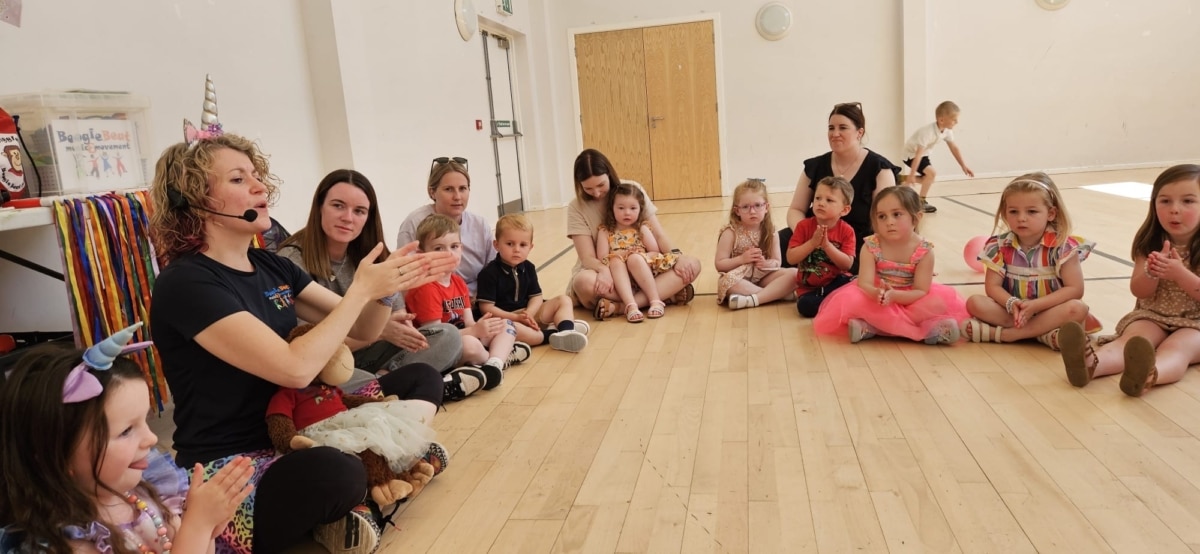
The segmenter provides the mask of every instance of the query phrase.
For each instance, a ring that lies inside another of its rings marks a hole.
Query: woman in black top
[[[364,256],[344,297],[327,290],[289,260],[250,246],[254,235],[271,227],[267,208],[276,195],[276,180],[255,144],[241,136],[225,135],[168,147],[158,161],[151,193],[154,204],[150,231],[163,269],[153,285],[151,330],[175,404],[174,446],[181,466],[203,463],[211,473],[239,454],[250,457],[255,467],[254,489],[224,533],[217,538],[219,551],[276,552],[291,546],[323,522],[352,528],[349,535],[319,537],[342,548],[352,536],[357,542],[377,540],[365,527],[371,524],[352,510],[366,497],[366,475],[359,459],[325,446],[275,456],[264,419],[269,398],[280,387],[300,388],[309,385],[348,336],[366,341],[377,337],[392,312],[384,300],[401,290],[416,287],[447,274],[454,268],[452,256],[415,255],[405,248],[386,256],[382,242]],[[426,402],[431,418],[442,398],[441,378],[431,367],[427,379],[393,387],[381,380],[383,393]],[[299,318],[319,323],[308,333],[287,343],[284,338]]]
[[[799,180],[787,213],[788,228],[780,230],[780,243],[786,251],[794,228],[802,219],[813,216],[811,201],[818,182],[824,177],[835,176],[846,178],[854,188],[855,194],[849,214],[843,218],[855,231],[856,238],[855,259],[850,272],[858,274],[858,256],[865,237],[872,234],[870,208],[874,195],[885,187],[896,185],[900,169],[882,156],[864,147],[861,142],[865,134],[865,117],[860,103],[843,103],[835,105],[829,116],[827,135],[831,151],[804,161],[804,171]]]

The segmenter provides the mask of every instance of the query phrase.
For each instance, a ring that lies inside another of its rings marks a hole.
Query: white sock
[[[490,357],[483,365],[488,365],[499,368],[504,369],[505,365],[504,361],[497,357]]]

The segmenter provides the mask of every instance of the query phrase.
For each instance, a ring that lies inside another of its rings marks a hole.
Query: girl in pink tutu
[[[856,287],[842,287],[827,297],[814,321],[814,329],[820,334],[837,334],[847,328],[852,344],[878,335],[902,337],[931,344],[952,344],[959,339],[959,324],[968,317],[963,299],[950,287],[932,282],[934,267],[933,245],[915,232],[923,213],[919,195],[909,187],[886,187],[874,197],[870,212],[874,234],[866,238],[860,254],[860,271]]]

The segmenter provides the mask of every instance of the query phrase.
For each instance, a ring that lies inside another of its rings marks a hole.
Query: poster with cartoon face
[[[0,187],[4,187],[13,198],[25,198],[25,161],[15,129],[12,134],[6,134],[0,130]]]

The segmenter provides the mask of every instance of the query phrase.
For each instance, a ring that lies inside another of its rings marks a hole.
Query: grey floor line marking
[[[1114,256],[1098,249],[1094,248],[1092,252],[1094,254],[1126,266],[1131,268],[1135,266],[1132,261],[1120,257]],[[995,213],[989,213],[981,209],[962,202],[950,197],[935,197],[937,198],[946,200],[975,211],[994,217]]]

